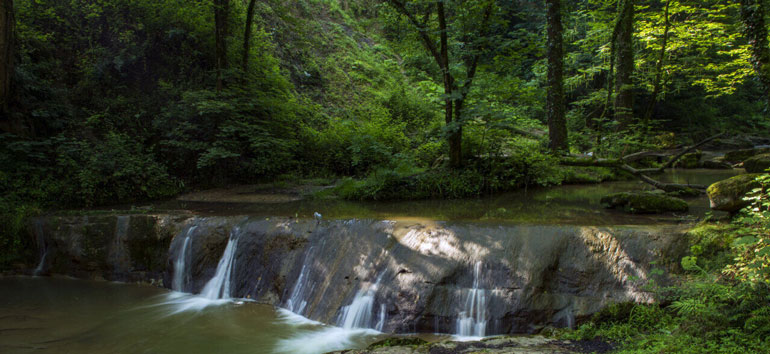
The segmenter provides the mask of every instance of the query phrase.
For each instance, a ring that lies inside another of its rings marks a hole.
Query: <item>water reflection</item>
[[[206,215],[230,215],[281,216],[305,218],[312,218],[315,212],[323,213],[325,219],[367,218],[397,220],[404,218],[416,218],[449,221],[480,221],[540,224],[608,225],[629,224],[652,224],[662,221],[661,216],[629,215],[617,211],[604,209],[600,203],[601,197],[615,192],[651,190],[650,186],[635,179],[631,180],[590,185],[568,185],[545,188],[535,188],[485,197],[457,200],[436,200],[377,202],[356,202],[336,200],[309,200],[267,204],[249,203],[184,202],[176,201],[157,203],[155,209],[183,209]],[[669,170],[665,174],[655,177],[664,182],[685,183],[706,185],[739,174],[743,170]],[[688,200],[691,216],[700,217],[709,211],[707,196],[703,195]],[[683,215],[668,215],[662,219],[676,220]]]

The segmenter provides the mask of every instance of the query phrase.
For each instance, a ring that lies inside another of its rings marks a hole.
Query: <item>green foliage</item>
[[[0,270],[12,268],[14,263],[19,262],[26,262],[35,257],[31,253],[33,249],[31,242],[32,239],[27,231],[27,219],[40,213],[39,208],[29,205],[11,205],[8,200],[0,199],[0,222],[4,227],[0,230]]]
[[[770,226],[767,222],[768,210],[768,184],[770,177],[766,174],[758,178],[760,185],[749,197],[753,205],[744,209],[743,214],[728,224],[701,224],[689,231],[690,254],[680,261],[686,273],[675,286],[655,290],[659,305],[616,304],[610,306],[594,315],[591,321],[580,325],[577,330],[561,333],[562,337],[570,339],[593,339],[597,337],[622,344],[619,353],[658,353],[662,352],[693,353],[736,353],[749,352],[766,353],[770,347],[770,284],[767,277],[768,271],[766,235],[770,234]]]
[[[742,211],[743,213],[734,223],[737,227],[734,233],[735,238],[732,245],[736,253],[735,263],[725,270],[726,274],[747,282],[756,282],[770,285],[770,174],[763,174],[755,178],[760,186],[749,193],[745,199],[752,203]]]
[[[462,170],[436,169],[428,170],[409,168],[411,164],[407,162],[394,169],[380,169],[371,174],[365,179],[357,181],[350,178],[337,187],[337,194],[345,199],[360,200],[424,199],[435,198],[446,198],[451,199],[473,197],[491,193],[530,187],[542,187],[562,183],[564,176],[562,170],[558,169],[553,157],[548,155],[536,145],[528,145],[528,147],[517,151],[510,156],[479,158],[472,161]]]

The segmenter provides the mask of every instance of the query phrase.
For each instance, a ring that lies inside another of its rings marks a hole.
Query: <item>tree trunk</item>
[[[764,91],[766,102],[770,110],[770,47],[768,47],[768,34],[764,19],[765,11],[765,7],[764,0],[741,0],[741,15],[745,28],[745,34],[751,46],[751,63]]]
[[[12,96],[11,87],[11,82],[14,70],[14,38],[15,23],[13,5],[13,0],[0,0],[0,116],[5,120],[10,122],[8,115],[9,112],[8,107]]]
[[[565,113],[566,109],[565,102],[563,80],[563,33],[560,4],[562,0],[546,0],[548,29],[547,30],[548,81],[547,86],[546,110],[550,141],[549,146],[552,151],[563,151],[568,150],[567,139],[567,133]]]
[[[255,7],[256,0],[250,0],[248,5],[243,44],[242,63],[241,63],[244,73],[248,71],[248,61],[250,49],[250,42],[252,34],[253,19]]]
[[[429,35],[436,32],[427,25],[431,15],[432,6],[427,8],[423,21],[419,20],[416,14],[411,12],[407,9],[406,2],[398,0],[387,0],[391,5],[415,26],[424,46],[441,70],[445,94],[445,121],[450,131],[447,137],[449,148],[450,167],[455,168],[461,168],[463,163],[462,144],[462,120],[463,104],[470,90],[477,68],[480,57],[480,51],[471,56],[467,56],[464,61],[467,68],[466,77],[462,86],[458,87],[456,82],[450,71],[448,45],[448,37],[444,1],[436,1],[436,7],[439,30],[439,49],[436,45],[436,41]],[[482,22],[479,27],[482,31],[474,35],[479,37],[483,36],[488,27],[493,8],[494,2],[490,1],[484,10]]]
[[[448,45],[448,38],[445,14],[444,3],[440,1],[436,3],[440,37],[440,60],[439,65],[441,69],[445,96],[445,119],[447,126],[450,126],[450,131],[448,139],[449,151],[450,167],[459,169],[462,165],[462,129],[459,119],[460,111],[454,109],[455,102],[454,95],[455,88],[454,81],[449,68]]]
[[[229,9],[229,0],[214,0],[215,29],[216,65],[216,87],[217,91],[221,91],[223,87],[222,71],[228,67],[227,60],[227,45],[226,41]]]
[[[653,84],[653,89],[652,96],[645,115],[645,121],[649,121],[652,117],[661,88],[662,74],[667,46],[669,30],[670,30],[669,11],[671,0],[667,0],[665,5],[664,14],[664,29],[661,46],[657,63],[656,62],[655,76]]]
[[[615,39],[617,51],[616,60],[616,67],[615,90],[616,94],[615,101],[615,119],[618,123],[618,129],[621,130],[625,128],[632,122],[633,116],[633,86],[632,77],[634,66],[633,39],[634,5],[633,0],[624,0],[619,15],[619,30]]]

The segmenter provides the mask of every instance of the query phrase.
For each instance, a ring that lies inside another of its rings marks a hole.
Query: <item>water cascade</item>
[[[376,282],[367,288],[359,290],[351,304],[343,307],[337,324],[344,329],[367,328],[375,328],[379,327],[381,329],[384,324],[385,318],[384,304],[381,306],[380,315],[380,321],[376,324],[372,326],[373,312],[375,297],[384,273],[377,278]]]
[[[312,246],[308,251],[301,269],[299,277],[292,290],[290,297],[287,301],[286,305],[288,310],[298,315],[303,315],[307,305],[307,301],[305,299],[305,294],[309,287],[312,294],[313,287],[308,285],[311,265],[307,263],[312,260],[313,248]]]
[[[186,284],[189,284],[191,275],[189,269],[187,266],[190,262],[190,246],[192,239],[192,235],[197,226],[193,226],[189,228],[183,241],[183,245],[174,262],[174,270],[172,284],[172,290],[180,292],[184,292]]]
[[[33,275],[39,275],[43,273],[45,269],[45,262],[48,252],[48,248],[45,241],[43,230],[42,223],[38,221],[34,224],[37,241],[40,254],[40,261],[38,265],[35,269]]]
[[[463,309],[458,315],[456,322],[456,335],[464,337],[483,337],[486,331],[487,321],[486,294],[485,290],[480,287],[480,277],[482,262],[476,262],[474,269],[474,275],[473,288],[468,290]]]
[[[215,275],[204,287],[201,293],[202,296],[208,299],[227,299],[231,297],[231,276],[235,263],[234,258],[237,249],[239,228],[237,226],[231,233],[229,240],[225,249],[223,255],[218,264]]]
[[[379,320],[375,327],[375,330],[382,332],[384,326],[386,315],[385,311],[386,307],[384,303],[380,304],[379,319]]]

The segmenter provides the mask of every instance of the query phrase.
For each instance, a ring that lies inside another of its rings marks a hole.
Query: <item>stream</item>
[[[681,215],[639,216],[603,209],[598,200],[608,193],[649,188],[634,180],[591,185],[578,185],[536,189],[468,200],[359,203],[315,200],[274,204],[198,203],[174,201],[155,204],[156,210],[186,210],[135,215],[114,211],[105,215],[39,217],[33,224],[41,260],[29,269],[54,277],[0,277],[0,353],[323,353],[336,350],[361,348],[392,335],[414,333],[427,340],[476,340],[490,335],[535,333],[544,326],[570,327],[610,303],[626,301],[646,302],[651,300],[643,285],[658,275],[650,269],[675,265],[658,265],[659,258],[677,259],[687,250],[682,235],[687,223],[709,213],[706,196],[689,199],[690,212]],[[686,170],[669,172],[660,179],[670,182],[704,184],[727,178],[739,172]],[[166,289],[137,283],[163,284]],[[61,275],[100,280],[76,280]]]

